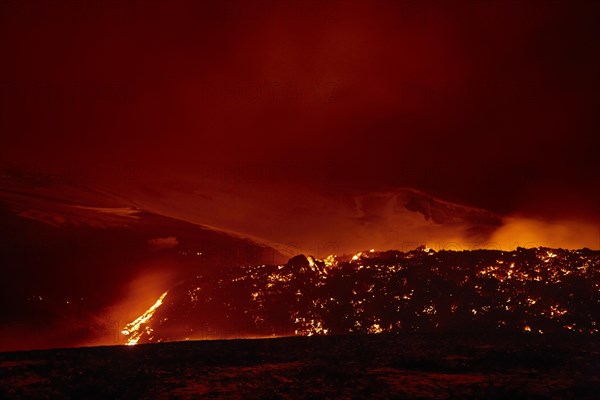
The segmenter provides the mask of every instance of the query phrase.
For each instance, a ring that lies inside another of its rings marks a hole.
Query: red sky
[[[0,160],[4,166],[56,173],[86,182],[96,180],[142,186],[154,180],[168,181],[182,175],[235,181],[242,190],[258,181],[295,189],[310,187],[321,192],[347,193],[388,191],[400,187],[413,187],[456,202],[484,208],[503,215],[524,214],[544,218],[583,218],[597,221],[600,196],[598,173],[600,66],[599,32],[600,2],[413,1],[397,2],[189,2],[144,1],[119,2],[5,1],[1,5],[0,38],[1,132]]]

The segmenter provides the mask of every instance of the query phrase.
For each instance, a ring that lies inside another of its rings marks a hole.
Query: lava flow
[[[170,289],[170,303],[158,310],[166,293],[142,316],[127,326],[123,333],[128,336],[127,344],[200,339],[228,339],[240,337],[338,335],[357,333],[412,332],[491,332],[544,334],[566,332],[585,335],[598,334],[599,281],[600,252],[587,249],[575,250],[540,248],[520,249],[510,252],[486,250],[468,251],[439,251],[423,246],[410,252],[389,251],[379,252],[372,250],[341,257],[331,256],[323,260],[300,254],[283,265],[261,265],[241,266],[205,276],[199,275]]]
[[[164,292],[154,304],[143,313],[143,314],[133,321],[127,324],[123,329],[121,333],[127,337],[126,345],[136,345],[142,336],[144,332],[149,336],[153,330],[148,324],[157,309],[163,304],[163,300],[166,296],[168,292]]]

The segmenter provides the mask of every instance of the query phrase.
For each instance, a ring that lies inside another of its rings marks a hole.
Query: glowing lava
[[[140,316],[135,320],[126,325],[121,332],[124,335],[128,337],[125,345],[133,345],[137,344],[141,337],[144,331],[148,334],[152,333],[152,328],[146,324],[148,323],[153,316],[156,310],[163,304],[163,300],[166,296],[168,292],[164,292],[155,303]],[[144,330],[142,330],[142,325],[146,325]]]

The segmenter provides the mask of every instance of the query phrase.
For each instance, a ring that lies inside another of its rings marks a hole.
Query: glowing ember
[[[324,262],[326,267],[333,267],[336,263],[336,256],[334,255],[329,255],[322,261]]]
[[[123,329],[121,333],[126,336],[128,336],[126,343],[126,345],[136,345],[145,331],[148,335],[153,331],[151,327],[147,326],[147,324],[153,316],[156,310],[163,304],[163,300],[166,296],[168,292],[164,292],[154,304],[148,309],[139,317],[135,320],[126,325]],[[142,325],[146,325],[146,326],[142,330]]]

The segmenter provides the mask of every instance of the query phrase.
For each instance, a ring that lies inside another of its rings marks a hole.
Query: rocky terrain
[[[331,256],[321,260],[308,256],[296,256],[283,265],[264,265],[242,266],[196,277],[174,287],[160,298],[160,304],[126,327],[123,333],[129,344],[192,339],[277,336],[288,335],[331,335],[392,332],[463,333],[481,332],[487,334],[524,332],[533,335],[567,332],[597,336],[600,311],[600,252],[587,249],[575,250],[541,248],[519,249],[511,252],[487,250],[467,251],[436,251],[422,247],[410,252],[389,251],[385,252],[367,251],[344,257]]]
[[[402,334],[295,337],[272,339],[184,342],[125,346],[0,353],[0,398],[79,399],[121,399],[144,398],[171,399],[350,399],[361,398],[462,399],[466,398],[489,399],[523,398],[532,399],[595,399],[600,386],[599,344],[597,340],[570,332],[559,335],[530,335],[526,334],[468,335]]]

